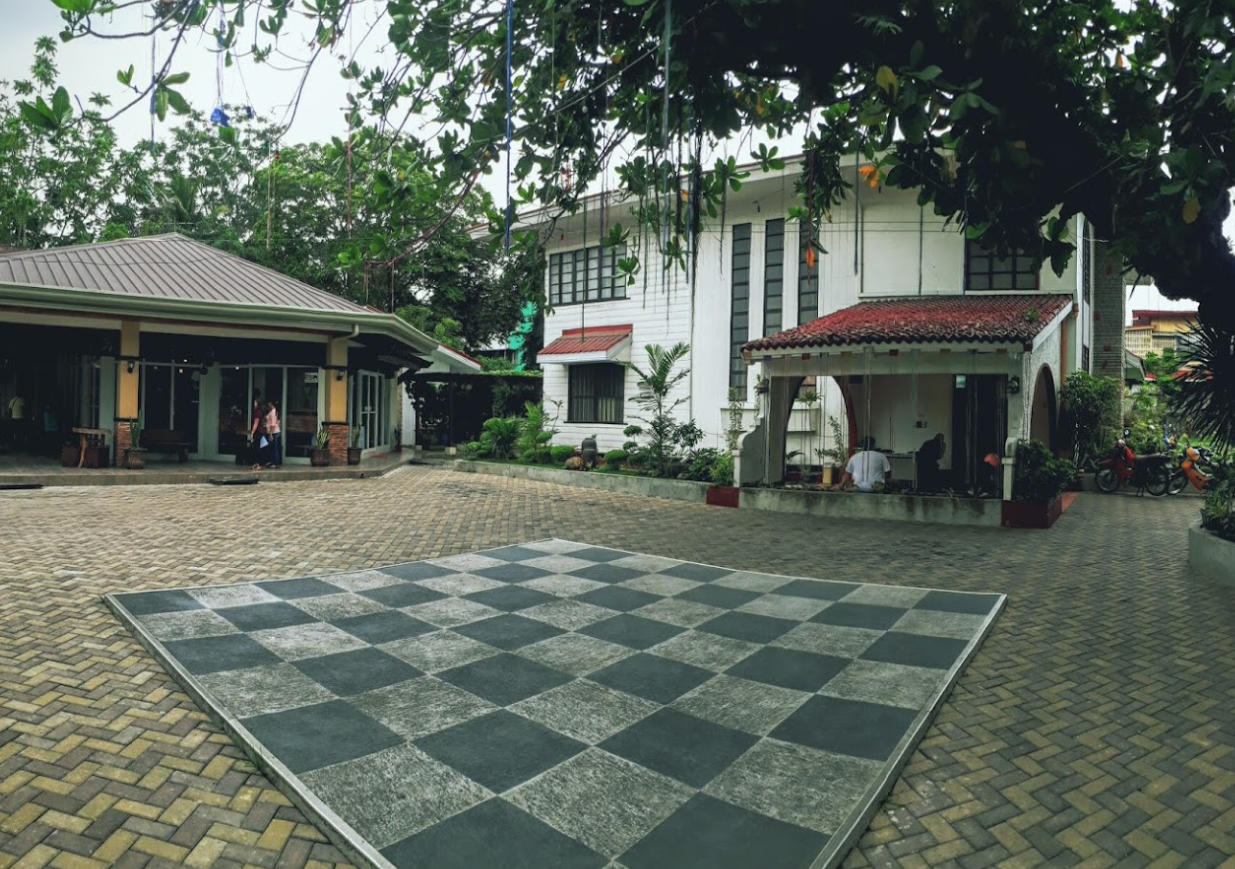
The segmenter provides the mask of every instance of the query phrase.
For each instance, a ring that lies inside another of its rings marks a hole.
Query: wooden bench
[[[148,450],[164,452],[176,452],[181,463],[187,462],[189,450],[192,445],[182,432],[174,430],[146,429],[141,432],[141,446]]]

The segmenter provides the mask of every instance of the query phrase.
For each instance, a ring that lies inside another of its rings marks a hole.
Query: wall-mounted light
[[[1019,392],[1021,384],[1018,376],[1013,375],[1008,378],[1007,385],[1007,390],[1008,394],[1013,395],[1017,394]]]
[[[346,374],[345,369],[339,368],[335,370],[336,381],[340,382],[344,381]]]
[[[134,359],[127,359],[126,362],[126,367],[127,373],[132,374],[135,370],[136,363]]]

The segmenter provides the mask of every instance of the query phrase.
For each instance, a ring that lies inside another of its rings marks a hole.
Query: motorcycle
[[[1160,453],[1137,455],[1121,437],[1109,454],[1098,462],[1099,469],[1095,475],[1095,484],[1101,492],[1112,493],[1125,483],[1136,488],[1139,494],[1147,491],[1154,496],[1166,495],[1171,477],[1168,465],[1169,457]]]
[[[1166,494],[1175,495],[1183,491],[1190,482],[1199,491],[1204,491],[1212,478],[1212,470],[1216,460],[1212,452],[1204,447],[1187,446],[1179,455],[1176,467],[1170,470]],[[1211,470],[1209,474],[1205,473],[1202,468]]]

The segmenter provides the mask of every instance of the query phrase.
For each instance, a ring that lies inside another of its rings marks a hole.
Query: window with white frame
[[[626,298],[625,280],[618,274],[617,262],[626,256],[625,244],[610,246],[594,246],[566,252],[551,254],[549,258],[548,293],[551,306],[556,306]]]
[[[568,422],[578,423],[620,424],[624,422],[624,401],[625,367],[619,364],[607,363],[577,364],[568,366],[569,387],[568,392]]]
[[[966,261],[965,290],[970,291],[1003,290],[1036,290],[1039,286],[1039,263],[1032,257],[1022,252],[1012,252],[1002,257],[979,241],[966,240]]]

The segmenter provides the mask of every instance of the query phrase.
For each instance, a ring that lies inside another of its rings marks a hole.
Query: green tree
[[[650,468],[656,476],[668,476],[674,457],[674,446],[679,437],[679,427],[672,412],[687,400],[683,397],[671,398],[672,390],[689,375],[689,367],[676,367],[691,351],[686,343],[679,343],[667,349],[658,345],[649,345],[645,348],[648,359],[646,369],[631,364],[631,370],[636,374],[639,392],[633,400],[645,413],[639,419],[648,425],[647,460]]]

